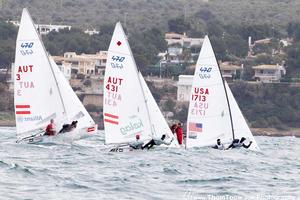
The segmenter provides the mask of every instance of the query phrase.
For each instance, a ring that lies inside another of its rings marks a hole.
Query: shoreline
[[[300,128],[292,128],[288,130],[284,131],[279,130],[272,128],[252,128],[251,130],[254,136],[263,136],[280,137],[291,136],[300,138]]]
[[[300,138],[300,128],[292,128],[288,130],[284,131],[279,130],[272,128],[251,128],[251,130],[254,136],[262,136],[279,137],[293,136],[299,138]],[[0,127],[15,127],[15,121],[0,121]]]

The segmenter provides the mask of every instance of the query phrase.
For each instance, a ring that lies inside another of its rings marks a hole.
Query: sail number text
[[[113,61],[115,62],[111,62],[111,67],[113,68],[117,68],[121,69],[123,68],[123,64],[122,63],[125,59],[125,57],[117,56],[112,56],[112,61]]]
[[[201,66],[199,75],[200,79],[209,79],[211,77],[210,73],[212,69],[211,67],[202,67]]]
[[[195,87],[192,92],[192,100],[195,101],[206,101],[206,96],[210,95],[209,94],[209,92],[208,88],[201,88]]]
[[[20,53],[24,56],[33,54],[33,50],[31,48],[33,47],[34,43],[32,42],[24,42],[26,43],[21,43],[21,45],[20,45],[22,49],[21,51],[20,49]]]

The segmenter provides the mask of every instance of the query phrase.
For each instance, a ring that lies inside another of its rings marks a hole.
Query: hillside
[[[76,25],[86,28],[97,27],[104,24],[114,23],[119,20],[126,23],[128,28],[139,29],[143,29],[151,27],[160,27],[166,29],[168,20],[175,17],[184,15],[187,17],[198,16],[209,15],[208,10],[220,20],[223,24],[273,24],[275,27],[280,26],[285,26],[288,22],[299,21],[297,16],[300,11],[300,2],[297,0],[249,0],[245,1],[231,0],[166,0],[162,1],[152,0],[55,0],[51,1],[39,0],[2,0],[0,3],[0,18],[15,20],[20,20],[21,11],[23,7],[27,7],[37,23],[67,24]]]

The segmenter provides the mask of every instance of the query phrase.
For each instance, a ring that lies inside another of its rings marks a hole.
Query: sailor
[[[147,148],[148,150],[154,146],[155,145],[159,146],[160,145],[162,144],[169,145],[172,143],[173,139],[172,137],[172,140],[170,142],[166,142],[165,140],[166,136],[164,133],[161,137],[162,138],[154,138],[150,140],[147,144],[142,147],[142,149]]]
[[[77,125],[78,121],[72,121],[72,123],[70,124],[64,124],[62,128],[59,132],[60,133],[70,132],[71,131],[77,127]]]
[[[56,135],[55,134],[55,130],[54,119],[52,119],[50,120],[50,124],[48,124],[46,128],[45,135],[52,136]]]
[[[142,149],[144,142],[143,143],[140,139],[140,135],[136,135],[136,140],[133,142],[129,143],[129,146],[134,149]]]
[[[247,138],[243,137],[239,140],[240,139],[234,139],[232,143],[230,144],[226,150],[230,149],[231,148],[238,148],[243,147],[248,149],[251,145],[252,143],[252,141],[249,141],[251,142],[247,145],[244,144],[244,143],[246,139]]]
[[[176,133],[176,134],[179,145],[182,145],[183,137],[181,125],[181,123],[178,123],[177,126],[176,131],[175,129]]]
[[[225,148],[223,144],[222,144],[220,139],[217,139],[217,144],[211,148],[222,150],[225,150]]]

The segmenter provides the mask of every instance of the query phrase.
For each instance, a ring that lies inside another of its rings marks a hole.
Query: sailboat
[[[147,85],[141,73],[137,67],[134,59],[126,36],[120,22],[118,22],[115,27],[111,42],[109,47],[106,66],[104,82],[104,99],[103,112],[105,135],[105,143],[116,145],[127,144],[135,140],[136,135],[140,135],[140,140],[145,142],[150,140],[154,137],[161,137],[164,133],[169,141],[173,140],[170,146],[175,146],[177,145],[173,135],[168,126]],[[120,148],[117,148],[118,151],[124,151]]]
[[[77,120],[78,122],[76,129],[70,133],[57,136],[51,138],[63,137],[74,138],[78,138],[89,133],[93,133],[97,131],[97,126],[78,98],[52,58],[48,55],[27,9],[24,7],[22,14],[19,30],[16,43],[14,77],[14,95],[15,113],[18,142],[40,142],[49,136],[43,136],[45,128],[49,123],[50,119],[54,119],[57,132],[64,124]]]
[[[229,144],[235,139],[239,139],[243,137],[253,142],[249,148],[249,149],[258,151],[259,148],[242,114],[226,81],[223,80],[213,49],[207,35],[205,37],[196,66],[193,81],[190,99],[187,123],[187,127],[186,148],[197,147],[211,146],[216,144],[216,140],[221,139],[222,144]]]

